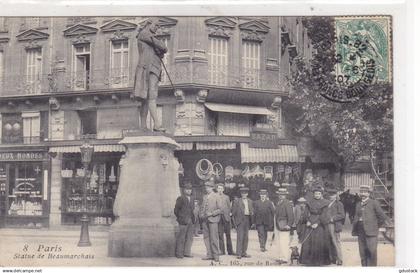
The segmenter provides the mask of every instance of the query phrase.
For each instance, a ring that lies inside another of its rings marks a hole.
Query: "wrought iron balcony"
[[[33,95],[45,93],[92,91],[123,88],[132,89],[134,86],[134,68],[117,68],[115,69],[105,69],[75,72],[55,72],[51,74],[25,75],[7,75],[0,80],[0,96],[17,95]],[[278,71],[272,71],[246,68],[229,66],[209,66],[205,63],[191,65],[191,63],[186,62],[167,66],[169,77],[163,69],[160,86],[170,86],[169,76],[174,85],[181,84],[201,84],[222,87],[253,89],[258,89],[276,91],[281,90],[281,88]]]
[[[39,136],[3,136],[3,137],[1,140],[1,144],[36,144],[41,143],[41,137]]]

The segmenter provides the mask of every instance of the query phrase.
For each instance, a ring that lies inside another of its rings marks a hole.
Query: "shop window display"
[[[42,190],[42,167],[41,163],[20,163],[10,167],[9,172],[10,183],[9,188],[9,202],[8,215],[15,216],[42,216],[43,214],[42,197],[43,199]]]
[[[91,220],[91,224],[102,225],[108,225],[112,223],[114,219],[113,210],[113,206],[118,186],[118,159],[104,162],[92,162],[88,175],[87,184],[87,211]],[[79,158],[78,160],[71,159],[63,161],[61,174],[63,181],[62,195],[63,213],[62,220],[64,224],[77,224],[83,211],[83,186],[85,171]]]

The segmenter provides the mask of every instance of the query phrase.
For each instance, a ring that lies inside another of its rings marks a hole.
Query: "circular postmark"
[[[321,76],[319,82],[320,94],[327,99],[337,102],[351,102],[362,98],[366,93],[367,88],[376,82],[386,80],[388,75],[388,60],[389,58],[387,33],[384,29],[384,25],[379,22],[368,18],[359,18],[355,19],[341,18],[335,20],[335,55],[333,74],[333,79],[328,81]]]

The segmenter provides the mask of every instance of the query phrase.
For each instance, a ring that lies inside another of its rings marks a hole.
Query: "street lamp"
[[[87,177],[89,164],[90,164],[94,150],[94,147],[90,144],[86,142],[80,148],[82,161],[84,168],[83,190],[82,207],[83,213],[81,219],[81,230],[80,239],[78,245],[80,247],[91,246],[88,227],[89,223],[89,218],[87,214],[87,184],[88,180]]]

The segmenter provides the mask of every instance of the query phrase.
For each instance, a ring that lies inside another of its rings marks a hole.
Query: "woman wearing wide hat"
[[[330,240],[328,228],[329,219],[328,210],[329,201],[323,198],[323,189],[321,185],[314,185],[313,190],[313,198],[307,201],[307,203],[303,217],[306,225],[302,241],[300,263],[305,265],[316,266],[328,265],[331,263],[330,258]]]

